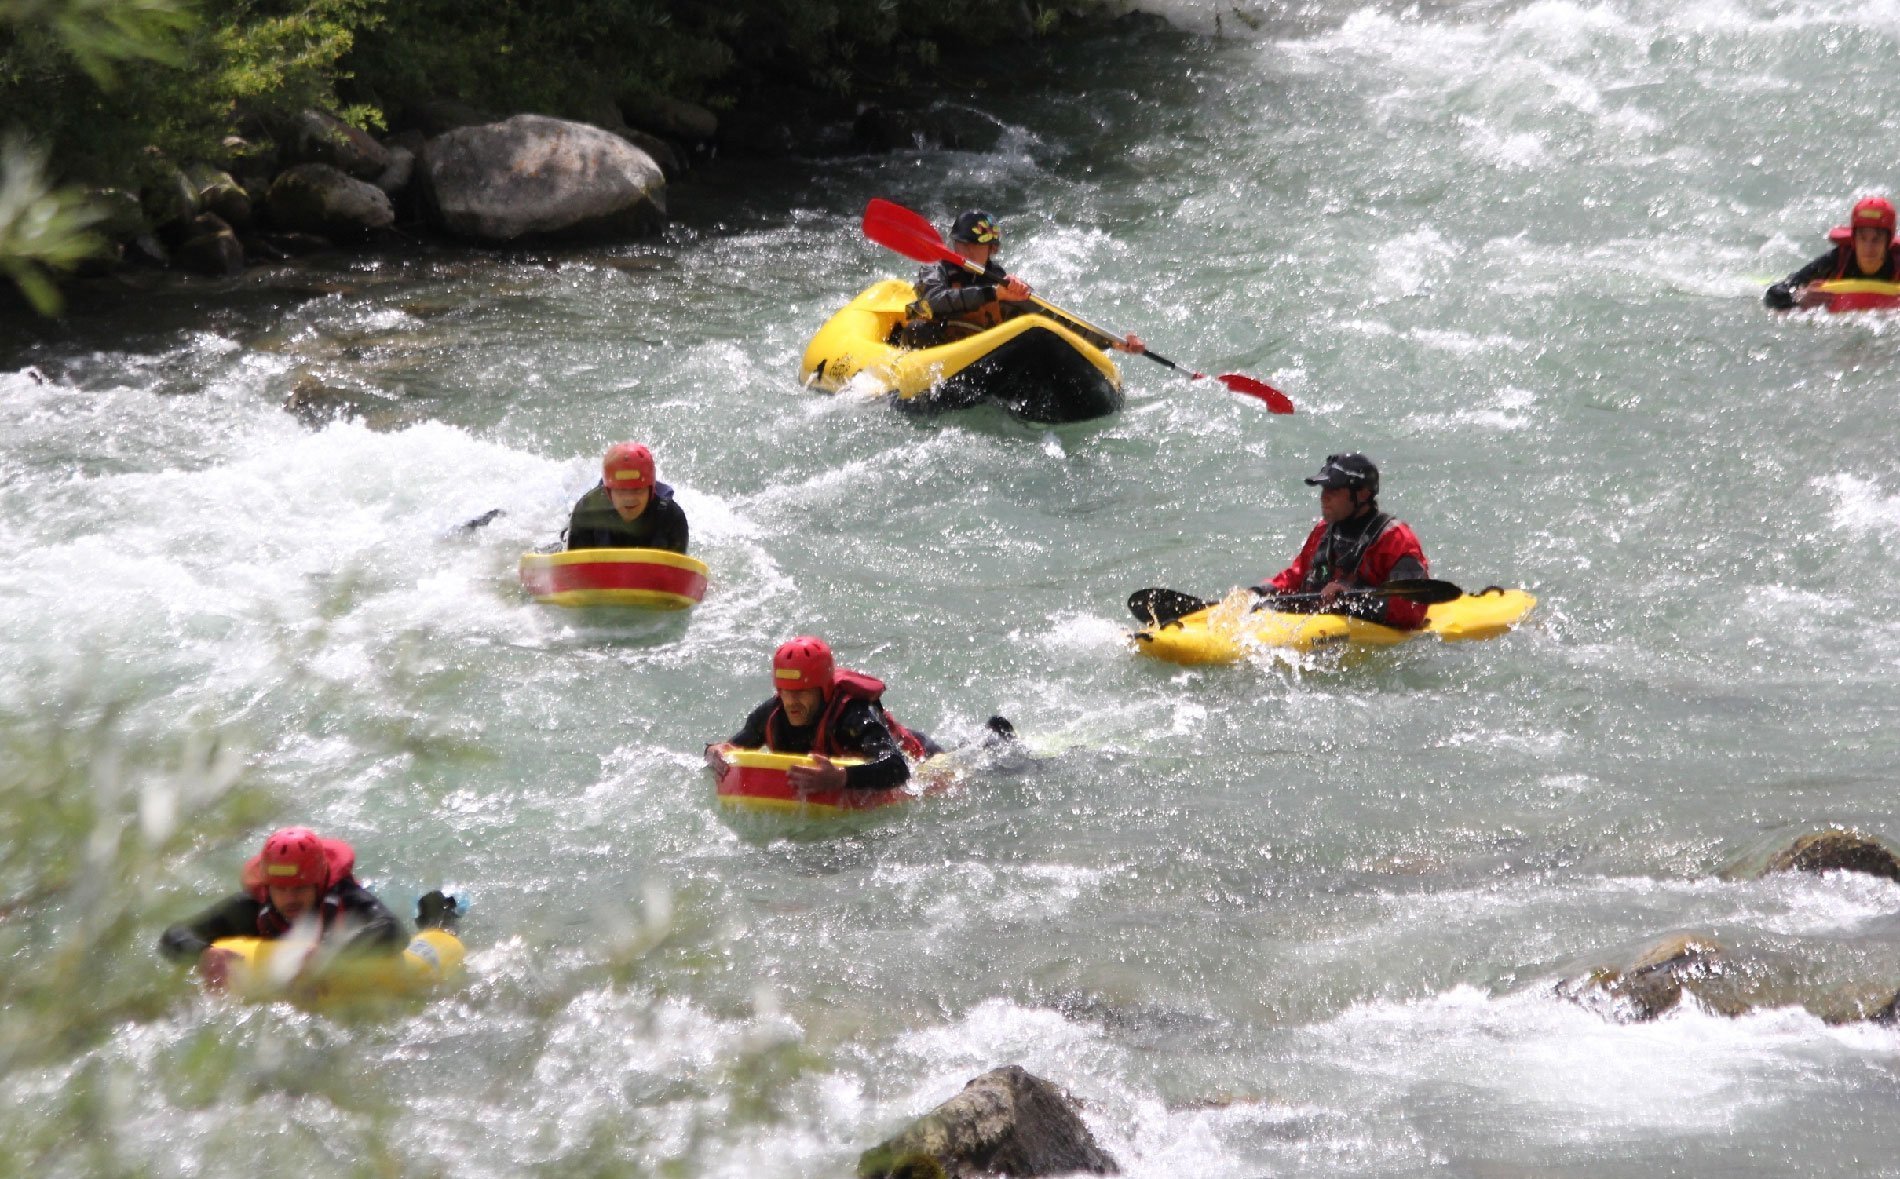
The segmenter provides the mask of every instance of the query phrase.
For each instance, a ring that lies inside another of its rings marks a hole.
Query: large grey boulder
[[[367,133],[326,112],[308,109],[294,118],[286,138],[289,157],[296,162],[327,164],[357,179],[375,181],[390,165],[389,152]]]
[[[523,238],[624,236],[658,229],[664,218],[664,175],[651,157],[621,137],[589,124],[524,114],[500,122],[450,131],[427,142],[420,163],[420,180],[441,227],[454,234],[492,243],[504,243]]]
[[[926,1114],[899,1135],[862,1154],[858,1164],[859,1179],[921,1179],[925,1176],[964,1179],[999,1175],[1017,1177],[1119,1173],[1119,1165],[1099,1147],[1075,1111],[1073,1099],[1056,1086],[1012,1064],[975,1078],[958,1094]]]
[[[371,232],[389,227],[394,221],[394,211],[388,196],[374,185],[350,177],[335,168],[324,164],[299,164],[277,176],[267,194],[266,205],[272,224],[280,229],[340,239],[359,238]]]

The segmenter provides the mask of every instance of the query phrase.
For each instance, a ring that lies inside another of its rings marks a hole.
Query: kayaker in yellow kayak
[[[1868,197],[1854,204],[1847,225],[1833,228],[1828,235],[1833,248],[1766,290],[1763,303],[1771,309],[1782,310],[1832,305],[1836,300],[1831,293],[1813,288],[1820,284],[1836,280],[1869,280],[1900,283],[1900,259],[1893,251],[1896,223],[1896,207],[1885,197]]]
[[[1321,518],[1292,564],[1253,591],[1268,599],[1263,606],[1291,613],[1342,613],[1407,631],[1424,626],[1427,606],[1423,603],[1374,595],[1353,595],[1340,602],[1340,594],[1353,589],[1375,588],[1393,580],[1427,578],[1430,569],[1419,542],[1409,526],[1377,508],[1380,474],[1372,460],[1360,452],[1329,455],[1319,472],[1304,482],[1320,488]],[[1278,595],[1319,593],[1317,600],[1275,602]]]
[[[817,766],[788,769],[789,784],[801,790],[888,789],[902,785],[910,776],[909,761],[942,751],[931,739],[900,724],[882,705],[883,682],[866,674],[836,667],[832,650],[822,638],[801,635],[779,646],[772,660],[775,694],[755,708],[728,744],[741,748],[811,755]],[[828,760],[837,756],[864,758],[866,764],[841,767]]]
[[[906,309],[909,317],[902,330],[903,345],[914,348],[935,346],[996,326],[1017,315],[1046,313],[1030,302],[1032,289],[1018,277],[1005,272],[998,261],[1002,232],[988,212],[973,209],[958,216],[948,237],[959,254],[985,271],[981,276],[947,260],[922,267],[914,284],[919,298]],[[1066,322],[1097,347],[1132,353],[1146,352],[1146,345],[1131,332],[1120,341]]]
[[[647,446],[631,442],[617,442],[603,456],[603,481],[576,503],[563,538],[567,549],[612,548],[650,548],[686,554],[688,542],[688,524],[684,513],[674,500],[671,487],[657,481],[654,457]]]
[[[222,985],[233,956],[213,946],[217,940],[232,937],[279,938],[297,928],[313,928],[325,952],[399,955],[408,939],[397,916],[354,878],[355,853],[346,841],[321,837],[308,828],[294,827],[277,830],[267,838],[261,851],[244,865],[240,878],[245,892],[166,930],[160,941],[161,952],[177,961],[195,961],[207,985],[217,990]],[[442,901],[441,893],[423,898],[425,913],[431,900]]]

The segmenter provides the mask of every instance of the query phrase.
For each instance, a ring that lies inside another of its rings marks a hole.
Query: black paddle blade
[[[1445,581],[1426,578],[1394,580],[1368,592],[1373,595],[1419,602],[1429,605],[1452,601],[1464,596],[1464,592],[1458,585]]]
[[[1152,625],[1166,624],[1215,604],[1172,589],[1153,587],[1135,591],[1128,599],[1128,609],[1138,621]]]

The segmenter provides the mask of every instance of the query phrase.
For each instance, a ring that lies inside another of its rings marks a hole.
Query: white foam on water
[[[1832,526],[1859,540],[1871,540],[1889,549],[1900,547],[1900,495],[1884,495],[1878,482],[1864,477],[1844,473],[1814,479],[1811,485],[1834,500],[1830,515]]]
[[[1774,1010],[1733,1018],[1705,1014],[1690,1002],[1649,1024],[1618,1024],[1550,995],[1527,991],[1496,999],[1470,987],[1460,987],[1419,1001],[1363,1003],[1310,1031],[1313,1058],[1367,1077],[1383,1077],[1386,1102],[1417,1086],[1454,1085],[1470,1090],[1521,1145],[1561,1146],[1584,1134],[1594,1143],[1721,1131],[1739,1117],[1758,1116],[1793,1097],[1812,1070],[1803,1055],[1828,1046],[1830,1030],[1815,1016],[1800,1010]]]

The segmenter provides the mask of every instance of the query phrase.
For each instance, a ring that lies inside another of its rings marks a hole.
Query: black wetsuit
[[[909,765],[896,739],[870,701],[855,699],[845,702],[832,727],[829,744],[835,755],[867,758],[867,765],[845,767],[846,786],[853,789],[887,789],[900,786],[909,779]],[[793,726],[783,714],[776,694],[751,712],[740,731],[729,740],[736,747],[757,749],[769,746],[776,753],[809,754],[817,740],[817,722],[804,726]],[[774,724],[773,712],[781,712]]]
[[[688,525],[685,515],[673,498],[672,488],[656,482],[642,514],[630,521],[623,520],[613,506],[608,489],[602,483],[590,491],[575,505],[564,538],[566,549],[611,548],[653,548],[686,554],[688,543]]]
[[[409,938],[400,920],[376,897],[353,880],[346,880],[325,894],[321,901],[326,927],[338,926],[347,939],[340,947],[347,952],[400,953]],[[232,897],[186,921],[166,929],[159,942],[162,954],[179,961],[193,961],[214,942],[222,938],[266,936],[260,920],[269,908],[248,894]],[[283,924],[272,910],[275,921],[266,924]]]
[[[1794,289],[1819,282],[1837,279],[1872,280],[1891,282],[1900,281],[1900,266],[1896,262],[1895,252],[1890,247],[1883,265],[1874,272],[1863,272],[1858,264],[1856,253],[1851,244],[1847,243],[1815,259],[1784,279],[1766,289],[1763,300],[1768,308],[1779,310],[1793,309],[1797,304]]]

